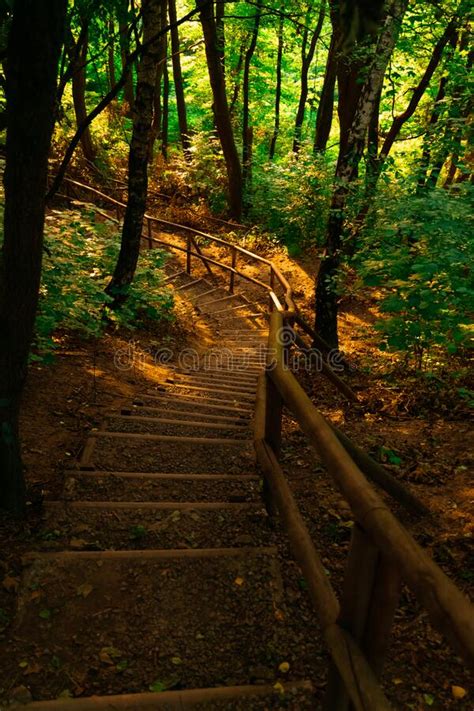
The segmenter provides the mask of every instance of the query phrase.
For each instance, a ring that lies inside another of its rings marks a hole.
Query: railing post
[[[147,222],[148,240],[148,249],[152,250],[153,246],[152,225],[152,223],[151,218],[147,218]]]
[[[189,276],[191,273],[191,248],[192,242],[191,235],[187,235],[187,241],[186,262],[186,271]]]
[[[352,531],[351,543],[346,566],[340,612],[338,624],[351,633],[355,641],[359,643],[362,650],[376,675],[380,676],[387,647],[394,615],[398,604],[400,585],[400,577],[397,570],[380,552],[360,526],[355,522]],[[328,683],[324,709],[328,711],[348,711],[351,707],[349,698],[335,665],[331,663],[328,678]]]
[[[265,440],[271,447],[278,460],[281,448],[282,407],[282,400],[278,390],[266,372],[265,374],[266,386],[265,391],[266,395],[265,414]],[[268,515],[273,519],[277,514],[277,508],[266,476],[263,477],[263,488],[262,492],[265,505]]]
[[[232,294],[234,293],[235,276],[235,272],[231,270],[230,275],[229,293]],[[237,258],[237,251],[234,246],[232,249],[232,258],[231,265],[233,270],[237,269],[236,268]]]
[[[270,268],[270,287],[273,292],[274,290],[275,274],[273,269],[273,265],[271,265]],[[274,304],[272,299],[270,296],[270,311],[274,311]]]

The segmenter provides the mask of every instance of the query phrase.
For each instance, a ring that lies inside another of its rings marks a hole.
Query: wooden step
[[[44,540],[40,545],[43,550],[72,549],[114,550],[153,549],[220,548],[246,546],[262,546],[271,542],[276,533],[271,527],[261,499],[248,502],[202,501],[197,502],[179,501],[45,501],[44,506],[44,519],[47,529],[55,532],[54,538]]]
[[[161,394],[139,393],[134,400],[134,404],[141,405],[148,402],[154,403],[164,408],[171,407],[176,410],[182,406],[187,408],[191,407],[196,408],[196,412],[208,412],[230,413],[238,415],[248,416],[253,413],[253,408],[250,404],[246,403],[233,404],[225,400],[208,398],[193,399],[177,393],[172,394],[163,392]]]
[[[244,385],[240,383],[217,382],[211,379],[202,379],[195,376],[187,376],[179,374],[176,374],[166,380],[166,384],[175,385],[187,385],[199,388],[200,389],[206,389],[213,386],[220,391],[227,391],[232,394],[247,394],[255,396],[256,388],[256,383],[253,385]]]
[[[260,501],[260,478],[254,474],[233,475],[219,474],[185,474],[124,472],[80,471],[70,470],[66,480],[64,496],[67,500],[100,501],[174,501],[207,502],[217,501],[238,503]]]
[[[253,471],[255,460],[253,441],[242,439],[199,437],[165,436],[159,435],[100,431],[90,433],[78,467],[90,470],[155,472],[160,471],[172,473],[196,473],[241,474]]]
[[[222,388],[212,387],[202,387],[185,384],[170,384],[163,386],[159,386],[154,390],[146,394],[172,393],[176,393],[198,398],[217,400],[222,399],[231,402],[245,402],[249,404],[254,402],[255,398],[254,394],[242,393],[236,390],[232,391]]]
[[[200,301],[197,305],[199,312],[203,314],[212,314],[220,312],[221,310],[237,304],[244,308],[249,306],[249,302],[242,294],[228,294],[226,295],[215,299]]]
[[[200,383],[213,383],[217,385],[223,384],[230,385],[242,386],[246,388],[253,388],[255,390],[257,383],[257,377],[253,375],[251,376],[245,376],[235,375],[231,372],[227,375],[214,371],[208,371],[204,369],[185,372],[178,371],[174,374],[179,377],[193,378]]]
[[[217,298],[226,296],[227,293],[225,289],[221,287],[215,287],[215,286],[197,296],[195,300],[195,304],[201,306],[209,300],[210,301]]]
[[[151,693],[141,693],[71,699],[58,699],[50,701],[34,702],[24,706],[25,711],[82,711],[162,711],[176,711],[184,709],[194,709],[202,711],[222,711],[229,708],[266,710],[283,704],[283,708],[304,709],[314,709],[314,691],[310,681],[282,682],[280,679],[278,689],[273,685],[263,685],[232,686]]]
[[[175,409],[159,407],[132,405],[131,407],[122,409],[121,414],[128,416],[132,416],[161,417],[165,414],[170,417],[175,417],[184,420],[194,420],[198,417],[209,422],[236,424],[241,424],[241,426],[248,426],[249,418],[248,414],[244,414],[237,412],[235,415],[230,412],[226,415],[222,414],[215,414],[211,411],[206,413],[205,408],[198,408],[194,411],[183,409]],[[193,407],[186,404],[182,407]]]
[[[272,686],[278,679],[277,664],[291,656],[295,677],[301,677],[305,670],[297,664],[300,642],[282,617],[276,619],[275,612],[281,606],[282,586],[275,548],[240,549],[145,551],[89,551],[26,556],[14,626],[16,642],[6,661],[13,680],[22,661],[36,659],[36,651],[50,650],[60,661],[60,665],[42,664],[29,683],[33,695],[41,689],[71,689],[71,678],[80,680],[81,695],[87,697],[104,688],[104,674],[109,694],[114,695],[147,689],[157,680],[179,679],[179,686],[190,689],[215,687],[224,681],[235,686],[251,684],[263,666]],[[120,662],[125,663],[126,674],[117,670]],[[268,657],[269,648],[272,652],[272,661]]]
[[[178,271],[166,277],[163,282],[164,284],[168,284],[175,281],[176,280],[184,277],[188,277],[188,276],[185,271]]]
[[[175,436],[188,435],[197,437],[244,438],[249,438],[248,426],[219,423],[211,423],[198,420],[196,416],[191,420],[183,420],[166,417],[149,417],[126,415],[107,415],[106,420],[107,430],[117,432],[158,434]]]

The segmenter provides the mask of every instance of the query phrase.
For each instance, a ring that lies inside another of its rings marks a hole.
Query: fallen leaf
[[[458,699],[463,699],[467,694],[467,690],[462,687],[454,685],[451,688],[453,698]]]
[[[84,548],[89,544],[84,539],[74,538],[72,538],[69,544],[71,548],[75,550],[79,550]]]
[[[44,609],[39,612],[39,616],[41,619],[48,620],[51,618],[51,610],[47,609]]]
[[[105,664],[112,665],[114,664],[114,659],[119,659],[121,656],[121,651],[112,646],[108,646],[101,649],[99,653],[99,660]]]
[[[25,675],[33,674],[37,674],[41,672],[43,668],[40,664],[33,662],[30,664],[28,664],[24,672]]]
[[[241,586],[243,585],[244,581],[245,580],[241,577],[237,577],[234,582],[235,582],[236,585]]]
[[[77,595],[86,598],[89,596],[93,589],[93,586],[88,583],[84,583],[77,588]]]
[[[278,692],[281,694],[284,694],[284,689],[283,685],[279,682],[278,682],[274,684],[273,688]]]
[[[109,654],[106,651],[102,650],[99,653],[99,660],[103,663],[109,665],[113,665],[114,663],[112,659]]]
[[[7,575],[3,580],[2,585],[5,590],[10,593],[14,593],[17,592],[19,585],[19,579]]]
[[[181,665],[182,663],[182,659],[178,656],[173,656],[171,660],[174,665]]]
[[[285,674],[289,672],[290,666],[288,662],[282,662],[279,666],[278,668],[280,672]]]

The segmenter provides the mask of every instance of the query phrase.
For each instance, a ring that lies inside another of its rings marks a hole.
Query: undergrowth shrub
[[[190,137],[189,160],[185,159],[181,150],[173,153],[168,164],[160,176],[160,186],[168,193],[178,193],[196,201],[205,201],[214,214],[221,214],[227,211],[227,179],[225,163],[219,141],[213,133],[208,131],[196,131]]]
[[[297,157],[291,152],[284,158],[275,163],[267,162],[254,168],[254,191],[251,216],[252,220],[277,236],[278,240],[288,248],[290,255],[297,255],[306,248],[323,244],[332,186],[331,167],[326,156],[315,156],[310,152],[302,150]]]
[[[160,250],[146,250],[140,256],[138,268],[124,305],[119,310],[112,310],[110,306],[112,299],[103,292],[111,277],[117,258],[120,245],[120,237],[114,225],[96,221],[93,210],[63,210],[54,212],[47,217],[45,232],[46,249],[43,261],[43,273],[36,327],[35,352],[31,359],[46,361],[51,359],[56,345],[55,334],[58,330],[70,330],[86,337],[99,337],[109,324],[132,329],[150,322],[173,318],[173,299],[170,291],[162,285],[162,269],[166,254]]]
[[[456,193],[438,189],[421,196],[384,196],[384,206],[379,205],[376,223],[365,235],[357,258],[358,270],[368,285],[381,287],[383,296],[380,309],[386,316],[377,326],[382,336],[381,348],[404,352],[413,358],[418,368],[433,350],[449,355],[467,347],[473,334],[472,317],[474,310],[474,284],[472,266],[474,262],[474,244],[472,238],[472,207],[473,187],[464,184]]]

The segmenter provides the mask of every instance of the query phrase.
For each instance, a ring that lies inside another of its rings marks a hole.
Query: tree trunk
[[[162,97],[162,86],[165,67],[167,59],[167,34],[163,34],[159,39],[160,46],[158,63],[156,68],[155,87],[153,106],[153,115],[151,135],[149,160],[150,164],[153,162],[154,148],[157,139],[162,139],[163,132],[162,129],[163,116]],[[166,2],[161,3],[160,25],[162,30],[167,26],[168,11]]]
[[[144,50],[138,67],[137,86],[133,114],[133,128],[129,154],[128,197],[123,226],[120,252],[112,279],[106,290],[114,299],[114,306],[118,307],[126,300],[129,287],[133,280],[139,256],[144,217],[146,206],[148,182],[148,163],[152,128],[153,110],[157,63],[159,58],[160,46],[159,37],[150,41],[159,34],[161,17],[160,4],[164,0],[142,0],[143,28],[143,44],[148,46]]]
[[[284,17],[282,13],[279,19],[278,34],[278,45],[276,71],[275,114],[274,129],[270,144],[269,154],[269,158],[273,159],[275,154],[276,144],[278,138],[280,126],[280,110],[281,100],[282,78],[282,63],[283,51],[284,29]]]
[[[355,243],[364,225],[369,208],[375,193],[378,180],[385,162],[403,126],[413,115],[428,86],[431,79],[441,60],[445,48],[448,42],[456,44],[457,33],[456,28],[456,23],[453,19],[448,25],[433,49],[432,55],[423,75],[412,93],[411,98],[404,112],[395,117],[381,147],[379,154],[370,156],[365,188],[364,202],[355,221],[355,225],[351,239],[353,251],[355,248]],[[376,102],[376,110],[378,114],[378,102]]]
[[[166,40],[165,47],[165,54],[163,66],[163,95],[162,118],[161,141],[162,141],[161,150],[164,158],[166,161],[168,156],[169,134],[169,73],[167,57],[168,57],[168,43]]]
[[[339,273],[347,199],[351,183],[357,175],[358,165],[362,156],[366,140],[367,131],[373,114],[377,98],[380,93],[387,64],[392,53],[409,0],[395,0],[389,13],[386,17],[377,43],[375,47],[371,65],[361,89],[358,103],[347,138],[341,144],[335,178],[335,185],[331,203],[326,236],[326,257],[322,262],[318,274],[316,288],[316,307],[315,330],[322,337],[334,348],[338,348],[338,332],[337,328],[338,302],[336,283]]]
[[[77,58],[72,77],[72,94],[77,126],[79,127],[87,117],[87,111],[85,98],[86,82],[86,67],[88,47],[88,33],[86,28],[84,35],[82,44],[77,54]],[[97,151],[92,138],[90,127],[87,127],[83,132],[81,138],[81,145],[84,157],[88,161],[93,163],[97,155]]]
[[[240,75],[242,68],[244,59],[245,51],[245,45],[243,42],[240,46],[239,54],[235,70],[233,73],[234,79],[234,83],[233,87],[232,96],[230,103],[229,112],[232,119],[240,92]]]
[[[190,155],[188,151],[190,145],[187,119],[187,115],[182,74],[180,54],[180,43],[178,27],[175,24],[177,20],[176,5],[175,0],[169,0],[169,16],[171,28],[170,32],[171,36],[171,43],[172,61],[174,82],[176,99],[180,137],[185,157]]]
[[[19,438],[18,415],[21,396],[27,372],[27,366],[37,307],[42,263],[44,215],[48,159],[55,114],[58,63],[65,30],[66,0],[50,0],[46,14],[43,0],[15,0],[8,44],[6,84],[7,110],[6,166],[4,175],[5,195],[4,236],[0,262],[0,507],[20,515],[25,509],[25,488]]]
[[[336,78],[337,63],[336,52],[336,36],[334,30],[333,32],[328,53],[324,79],[317,112],[314,148],[314,152],[321,152],[325,151],[330,134],[332,123],[334,107],[334,97]]]
[[[108,27],[109,42],[108,51],[108,73],[109,85],[110,89],[114,88],[116,83],[115,60],[115,43],[114,39],[115,31],[115,25],[113,16],[109,18]]]
[[[200,11],[200,18],[203,30],[208,69],[213,96],[213,107],[216,125],[226,165],[228,180],[230,209],[233,217],[237,220],[241,219],[242,207],[242,174],[240,162],[234,138],[227,99],[224,74],[219,56],[217,31],[212,4],[204,0],[197,0],[197,6]]]
[[[374,110],[368,127],[367,146],[366,180],[366,187],[370,187],[377,170],[377,161],[379,145],[379,120],[381,96],[382,92],[382,87],[375,101]]]
[[[432,132],[438,121],[442,110],[442,106],[446,93],[446,86],[448,78],[445,74],[440,80],[437,94],[434,103],[429,122],[427,134],[424,139],[423,149],[420,164],[420,173],[417,186],[417,193],[420,194],[426,185],[431,159],[431,152]]]
[[[250,205],[251,181],[252,145],[253,133],[252,128],[250,125],[250,113],[249,109],[250,91],[250,66],[256,47],[261,16],[262,0],[257,0],[256,11],[250,44],[245,55],[244,65],[243,86],[243,107],[242,130],[242,176],[245,211],[247,211]]]
[[[218,46],[221,64],[225,75],[225,27],[224,23],[225,7],[225,2],[222,0],[217,0],[216,5],[215,14],[217,35],[218,39]]]
[[[297,112],[295,122],[295,128],[293,146],[293,152],[297,153],[300,149],[302,129],[304,120],[306,103],[308,95],[308,80],[309,70],[314,56],[317,43],[319,39],[324,21],[326,10],[326,0],[322,0],[315,30],[313,34],[307,52],[306,50],[309,30],[305,28],[302,49],[302,64],[300,86],[300,94]]]
[[[119,24],[119,35],[121,56],[122,72],[126,66],[128,58],[130,54],[130,41],[128,33],[128,26],[127,17],[129,0],[121,0],[117,12]],[[131,116],[134,101],[133,71],[131,67],[126,78],[124,89],[124,100],[126,104],[127,114]]]

